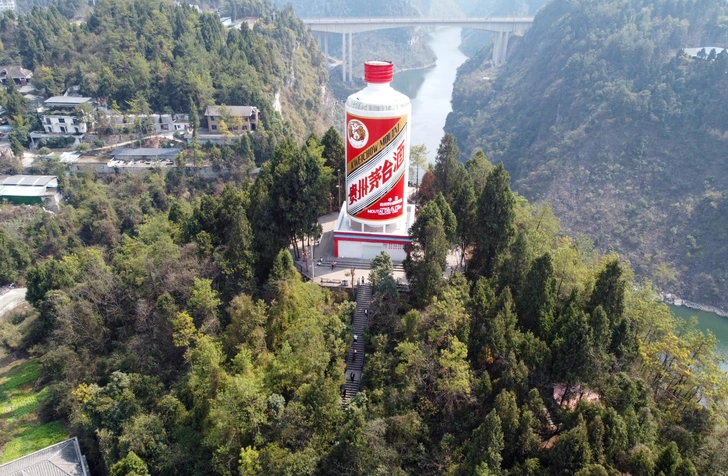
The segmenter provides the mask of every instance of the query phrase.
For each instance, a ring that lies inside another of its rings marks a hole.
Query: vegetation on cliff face
[[[540,11],[532,28],[515,45],[507,64],[498,70],[488,70],[489,55],[483,51],[461,67],[453,98],[454,111],[446,124],[468,155],[481,147],[492,161],[502,161],[513,175],[517,191],[532,199],[550,201],[568,231],[587,233],[601,249],[615,249],[631,260],[638,275],[651,278],[659,287],[695,301],[727,306],[728,263],[728,164],[725,160],[728,101],[728,53],[695,59],[682,54],[682,47],[728,44],[728,10],[724,2],[554,0]]]

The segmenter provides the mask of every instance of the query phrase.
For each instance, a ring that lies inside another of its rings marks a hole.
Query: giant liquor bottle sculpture
[[[409,98],[390,87],[393,76],[393,63],[381,61],[367,61],[365,65],[366,88],[348,97],[346,105],[345,141],[346,145],[345,174],[345,202],[335,230],[335,253],[337,257],[368,258],[382,250],[388,251],[394,260],[404,259],[406,245],[410,243],[407,234],[413,214],[407,204],[407,187],[409,172],[410,127],[411,105]]]

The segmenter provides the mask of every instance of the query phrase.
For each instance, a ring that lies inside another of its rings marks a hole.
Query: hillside
[[[468,156],[481,147],[493,162],[503,161],[515,180],[515,188],[531,200],[549,200],[568,231],[588,233],[600,249],[614,249],[630,259],[638,276],[650,278],[661,288],[692,300],[728,307],[728,297],[723,292],[728,281],[728,162],[724,159],[728,126],[728,53],[696,60],[681,53],[683,48],[705,45],[728,45],[728,10],[723,2],[709,2],[593,1],[574,2],[555,0],[541,9],[532,28],[512,46],[510,61],[497,71],[488,69],[489,54],[483,51],[461,67],[453,96],[453,112],[448,118],[446,130],[453,133]]]
[[[325,109],[326,73],[318,45],[289,8],[278,12],[266,9],[252,29],[226,30],[216,15],[176,6],[170,1],[135,0],[99,1],[85,23],[73,24],[55,7],[48,9],[38,8],[16,19],[8,16],[0,18],[0,37],[3,47],[0,58],[3,64],[19,64],[35,73],[33,82],[50,95],[60,94],[68,87],[79,85],[81,94],[101,99],[122,110],[187,113],[193,105],[200,111],[210,104],[250,104],[259,108],[265,128],[280,137],[284,131],[290,131],[294,137],[303,138],[312,130],[322,133],[327,122]],[[277,94],[282,107],[283,124],[273,105]]]

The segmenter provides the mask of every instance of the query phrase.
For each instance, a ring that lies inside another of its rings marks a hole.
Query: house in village
[[[88,97],[68,96],[55,96],[45,100],[42,107],[37,110],[44,132],[30,132],[31,147],[40,147],[42,142],[64,142],[68,145],[78,145],[89,128],[90,117],[85,116],[76,108],[83,104],[92,104],[92,98]]]
[[[223,132],[220,128],[223,121],[229,132],[233,134],[242,134],[242,133],[256,130],[259,117],[259,110],[254,106],[216,106],[208,105],[205,112],[207,120],[208,128],[210,134],[222,134]]]
[[[146,132],[152,133],[152,127],[154,133],[159,134],[170,132],[178,132],[182,134],[187,133],[190,129],[189,114],[119,114],[114,113],[106,115],[108,126],[118,131],[132,132],[142,123],[146,123],[149,130]]]
[[[19,88],[20,87],[27,86],[33,76],[33,72],[17,65],[8,65],[0,67],[0,81],[3,85],[7,85],[7,80],[13,80]],[[2,4],[3,0],[0,0],[0,11],[2,11]]]

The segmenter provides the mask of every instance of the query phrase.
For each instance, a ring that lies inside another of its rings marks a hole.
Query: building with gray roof
[[[0,466],[0,476],[90,476],[86,458],[81,452],[77,437],[67,440],[45,448],[7,463]]]

